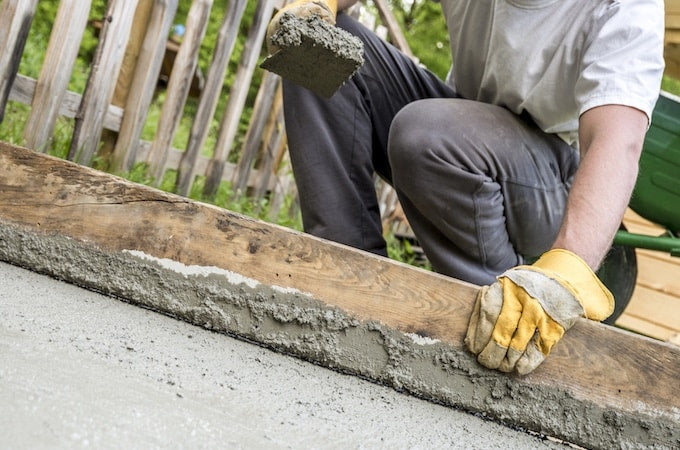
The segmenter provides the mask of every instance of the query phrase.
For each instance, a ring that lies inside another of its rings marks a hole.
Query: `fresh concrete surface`
[[[365,448],[518,448],[563,448],[560,444],[502,426],[462,412],[399,393],[391,389],[330,370],[176,320],[6,263],[0,263],[0,431],[0,448]]]

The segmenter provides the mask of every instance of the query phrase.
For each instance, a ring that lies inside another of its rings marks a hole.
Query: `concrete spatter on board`
[[[157,261],[152,257],[127,252],[107,253],[81,242],[60,236],[46,236],[28,232],[0,223],[0,259],[83,286],[218,332],[228,333],[337,370],[358,375],[429,400],[482,414],[499,422],[558,437],[577,444],[595,448],[638,447],[674,448],[680,444],[680,420],[658,417],[649,411],[622,412],[612,411],[552,386],[543,387],[519,377],[501,374],[482,368],[469,353],[442,341],[423,345],[408,334],[374,321],[362,321],[301,292],[280,291],[268,285],[230,281],[224,274],[211,272],[195,273]]]
[[[261,284],[256,280],[228,270],[213,266],[186,265],[180,262],[165,258],[158,258],[137,250],[123,250],[123,253],[128,253],[133,256],[155,262],[168,269],[181,274],[187,277],[192,276],[202,276],[206,277],[212,275],[224,276],[232,285],[243,284],[248,287],[252,288],[256,288]],[[283,293],[294,294],[298,293],[308,295],[312,295],[293,288],[272,285],[271,288],[276,291]]]

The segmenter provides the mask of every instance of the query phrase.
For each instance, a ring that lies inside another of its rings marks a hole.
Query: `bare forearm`
[[[607,106],[586,112],[582,120],[581,145],[583,157],[570,192],[564,221],[553,247],[567,249],[582,257],[593,270],[597,269],[611,245],[612,240],[621,222],[637,177],[638,163],[647,123],[647,119],[643,112],[622,106]]]

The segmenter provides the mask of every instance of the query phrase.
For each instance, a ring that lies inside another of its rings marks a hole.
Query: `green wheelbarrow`
[[[623,229],[617,232],[613,246],[598,274],[604,283],[614,294],[617,304],[614,314],[605,322],[614,323],[626,307],[632,295],[637,276],[637,263],[635,255],[635,248],[646,249],[665,252],[680,258],[680,98],[662,91],[653,112],[651,125],[646,136],[640,162],[640,171],[629,206],[634,211],[644,218],[661,226],[667,230],[664,234],[657,236],[630,233]]]

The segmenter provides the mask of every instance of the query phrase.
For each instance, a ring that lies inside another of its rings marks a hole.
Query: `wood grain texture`
[[[239,195],[245,192],[249,174],[261,145],[266,123],[272,112],[272,108],[275,98],[275,94],[280,83],[280,77],[272,72],[265,71],[254,105],[249,128],[245,136],[243,148],[241,152],[242,155],[236,170],[234,177],[233,190]]]
[[[31,106],[31,111],[24,130],[24,138],[28,147],[45,151],[48,142],[53,133],[55,125],[64,96],[65,96],[79,49],[81,40],[86,26],[92,0],[63,0],[60,4],[51,34],[46,54],[36,86]]]
[[[139,54],[138,61],[144,61],[144,64],[137,64],[134,70],[121,124],[119,136],[116,141],[112,157],[112,168],[117,171],[122,172],[130,170],[135,162],[143,128],[158,80],[165,51],[168,34],[174,19],[178,4],[178,0],[154,0],[141,49]]]
[[[36,80],[18,74],[13,86],[9,99],[24,103],[29,105],[36,89]],[[59,114],[72,119],[76,116],[81,99],[81,95],[67,90],[59,109]],[[104,120],[104,127],[117,132],[120,128],[122,133],[121,123],[124,114],[122,108],[109,104]],[[134,162],[146,161],[152,144],[147,141],[139,141],[134,154]],[[175,148],[171,148],[167,156],[165,168],[178,168],[183,152]],[[227,162],[224,167],[222,180],[229,181],[233,178],[236,167],[234,163]],[[196,161],[194,171],[201,172],[207,169],[209,159],[203,156],[199,156]],[[248,185],[253,186],[259,177],[258,169],[253,169],[248,179]],[[124,113],[127,117],[128,110]],[[269,188],[274,188],[272,183]],[[138,132],[141,134],[141,127]],[[139,122],[143,125],[143,121]]]
[[[149,171],[157,186],[161,184],[167,158],[182,116],[191,85],[191,81],[198,65],[199,49],[207,28],[213,0],[194,0],[191,5],[186,22],[186,32],[174,63],[156,132],[148,157]]]
[[[626,312],[645,319],[650,322],[674,330],[680,330],[680,302],[678,298],[651,288],[638,284],[635,288],[639,301],[631,301],[626,310]]]
[[[223,86],[228,64],[231,58],[239,32],[239,25],[245,11],[246,0],[232,0],[229,4],[228,10],[219,29],[211,63],[206,78],[206,83],[200,98],[190,133],[187,148],[180,162],[176,185],[176,192],[184,196],[188,196],[196,174],[200,171],[196,166],[196,161],[207,139],[210,128],[210,124],[216,110]]]
[[[69,152],[69,158],[82,164],[90,164],[98,148],[102,131],[107,108],[111,103],[118,75],[123,59],[137,5],[137,0],[110,0],[108,4],[107,16],[104,23],[86,87],[76,119],[73,136]]]
[[[669,342],[675,345],[679,344],[672,339],[679,335],[677,331],[657,324],[649,321],[647,317],[639,317],[627,311],[618,318],[616,325],[625,329],[647,336],[652,336],[663,341]]]
[[[672,295],[677,298],[680,306],[680,263],[679,258],[666,255],[662,253],[649,250],[639,250],[637,255],[638,259],[638,283],[647,287]]]
[[[638,275],[636,287],[624,315],[617,321],[617,325],[648,336],[666,341],[680,332],[680,317],[678,313],[680,309],[680,259],[663,252],[640,249],[636,249],[638,265]],[[652,236],[661,235],[665,232],[663,228],[645,219],[630,209],[625,214],[624,223],[629,231]]]
[[[220,126],[213,156],[205,173],[206,177],[203,193],[206,197],[211,198],[216,194],[228,159],[246,101],[249,86],[252,79],[264,40],[267,27],[272,15],[274,4],[274,0],[258,0],[253,22],[249,31],[235,76],[226,108]]]
[[[37,0],[5,0],[0,3],[0,46],[0,122],[2,122],[6,105],[14,80],[17,75],[20,61],[30,28],[37,3]]]
[[[61,235],[96,246],[104,251],[138,250],[159,258],[168,258],[188,265],[215,266],[235,272],[265,284],[297,288],[328,304],[340,308],[362,320],[376,321],[405,332],[413,332],[446,342],[453,348],[461,349],[469,315],[478,288],[472,285],[242,216],[221,209],[168,194],[90,169],[0,142],[0,221],[38,233]],[[585,320],[580,320],[566,335],[543,365],[523,379],[527,382],[569,390],[571,396],[620,410],[639,411],[640,406],[676,418],[680,405],[680,384],[676,381],[680,368],[680,348]]]
[[[37,81],[29,77],[18,74],[12,87],[9,98],[11,100],[30,105],[36,91]],[[75,118],[83,97],[79,94],[71,91],[66,91],[59,106],[58,113],[63,116],[70,118]],[[113,105],[109,105],[104,112],[104,120],[103,124],[104,128],[115,131],[119,129],[123,115],[123,110],[119,107]]]

